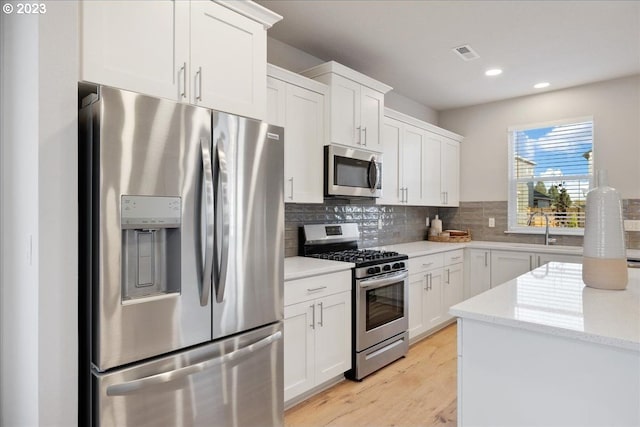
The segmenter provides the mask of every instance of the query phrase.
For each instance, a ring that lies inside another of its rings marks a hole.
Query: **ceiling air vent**
[[[456,47],[452,49],[455,53],[459,55],[464,61],[470,61],[479,58],[479,55],[468,45],[464,45],[462,46]]]

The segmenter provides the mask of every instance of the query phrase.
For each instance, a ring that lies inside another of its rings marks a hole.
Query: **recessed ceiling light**
[[[537,89],[540,89],[548,87],[551,84],[548,82],[542,82],[535,84],[533,87]]]
[[[485,72],[485,75],[488,76],[496,76],[501,74],[502,72],[502,70],[497,68],[493,69],[490,69]]]

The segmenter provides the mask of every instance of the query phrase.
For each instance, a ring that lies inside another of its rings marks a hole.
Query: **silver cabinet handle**
[[[423,267],[427,267],[433,264],[433,262],[428,262],[430,263],[423,263],[422,265]]]
[[[327,288],[327,286],[319,286],[321,287],[312,288],[308,288],[307,291],[308,292],[315,292],[320,291]]]
[[[488,267],[488,252],[485,252],[484,255],[484,261],[485,267]]]
[[[227,354],[211,359],[191,365],[143,378],[109,386],[107,388],[107,396],[120,396],[129,395],[153,386],[169,383],[203,371],[210,368],[239,359],[257,351],[270,345],[274,342],[282,338],[282,331],[277,332],[260,340]]]
[[[178,84],[180,87],[180,80],[182,80],[182,87],[180,91],[180,97],[184,99],[186,98],[186,62],[183,62],[183,64],[179,71],[178,76]],[[180,77],[181,74],[181,79]]]
[[[323,327],[324,326],[323,321],[323,303],[321,302],[319,303],[320,309],[320,317],[319,326]]]
[[[451,257],[452,262],[453,260],[457,260],[461,258],[461,256],[454,256],[456,257]]]
[[[290,182],[290,194],[289,199],[293,200],[294,188],[294,177],[292,177],[287,180]]]
[[[361,128],[359,125],[356,129],[358,134],[358,141],[356,142],[358,145],[362,145],[362,139]]]
[[[408,203],[408,187],[405,187],[405,203]]]
[[[450,269],[447,268],[446,271],[447,272],[447,276],[446,283],[449,284],[450,284]]]
[[[362,131],[364,134],[364,141],[362,145],[367,146],[367,129],[366,127],[362,127]]]
[[[432,273],[429,273],[429,288],[427,289],[432,290],[432,282],[433,276],[432,278]]]
[[[533,270],[533,255],[531,255],[529,256],[530,262],[530,270]]]
[[[198,87],[196,99],[199,101],[202,101],[202,67],[199,67],[197,72],[196,73],[196,79],[198,82]]]
[[[314,304],[309,307],[312,309],[312,321],[310,325],[311,328],[314,329],[315,329],[315,304]]]
[[[218,179],[222,190],[221,201],[220,218],[216,219],[222,221],[221,251],[220,264],[214,273],[216,277],[216,299],[219,303],[223,301],[224,297],[226,282],[227,271],[229,262],[229,248],[230,244],[229,240],[230,224],[228,193],[228,189],[229,181],[228,176],[226,155],[223,148],[223,141],[219,140],[216,145],[216,164],[218,173],[215,176],[219,178],[214,180],[214,192],[215,190],[214,200],[218,201],[217,187],[218,189]],[[218,228],[214,227],[214,242],[218,241],[216,233]],[[214,259],[218,259],[217,253],[214,253]],[[217,251],[217,247],[213,246]]]
[[[205,206],[205,234],[204,257],[201,284],[202,292],[200,296],[200,305],[205,307],[208,303],[211,286],[213,257],[214,235],[214,193],[213,176],[211,160],[210,142],[206,137],[200,140],[201,146],[202,166],[203,170],[204,190],[201,201]]]
[[[538,260],[537,267],[538,267],[542,266],[541,261],[541,257],[542,256],[538,255]]]

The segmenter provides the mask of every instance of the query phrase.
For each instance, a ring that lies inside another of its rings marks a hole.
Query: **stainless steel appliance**
[[[353,305],[353,368],[345,375],[350,378],[359,380],[405,355],[408,350],[408,271],[406,263],[408,256],[391,251],[373,250],[358,250],[359,233],[357,224],[351,222],[345,224],[316,224],[303,226],[304,242],[302,246],[302,255],[325,259],[355,263],[353,271],[352,301]]]
[[[95,93],[86,98],[80,111],[79,147],[80,173],[80,404],[79,425],[118,426],[283,425],[283,348],[282,344],[284,224],[283,177],[283,129],[250,119],[106,87],[97,87]]]
[[[373,197],[382,197],[382,154],[334,145],[326,145],[324,151],[324,191],[326,196],[341,196],[352,197],[356,196]]]

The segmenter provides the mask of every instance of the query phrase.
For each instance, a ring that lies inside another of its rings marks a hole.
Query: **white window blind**
[[[509,230],[516,232],[535,232],[545,227],[547,217],[550,227],[557,234],[582,234],[584,227],[586,194],[593,182],[594,161],[593,144],[593,119],[586,118],[540,125],[521,126],[509,129],[509,143],[510,147],[509,164],[510,175],[509,212]]]

